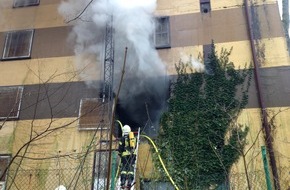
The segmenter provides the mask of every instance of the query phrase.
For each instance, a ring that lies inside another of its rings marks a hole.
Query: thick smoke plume
[[[119,103],[124,115],[128,117],[128,122],[142,126],[148,121],[146,106],[148,107],[149,115],[153,123],[157,123],[167,95],[168,83],[166,75],[166,69],[152,43],[155,26],[153,14],[156,7],[156,0],[100,0],[88,1],[70,0],[62,2],[59,8],[59,12],[64,16],[67,21],[73,20],[73,30],[69,40],[75,42],[75,52],[77,56],[78,65],[81,66],[92,64],[96,65],[96,71],[84,74],[85,80],[92,80],[96,78],[95,72],[98,76],[102,75],[103,69],[103,60],[105,27],[113,14],[114,41],[115,45],[114,76],[114,91],[116,91],[121,77],[121,70],[124,60],[125,47],[128,47],[127,59],[124,79],[119,98]],[[90,3],[88,7],[82,14],[80,14],[88,4]],[[73,19],[78,15],[78,19]]]

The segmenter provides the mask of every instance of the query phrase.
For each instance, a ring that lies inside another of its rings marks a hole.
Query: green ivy
[[[161,118],[161,129],[158,137],[157,142],[162,158],[164,158],[167,168],[180,189],[201,189],[216,188],[227,180],[229,170],[233,164],[240,157],[240,151],[245,147],[245,138],[247,134],[248,128],[244,126],[235,127],[235,121],[240,112],[246,105],[248,101],[248,91],[252,74],[252,71],[248,69],[236,70],[233,63],[229,61],[229,56],[232,51],[222,50],[219,56],[215,50],[215,45],[212,43],[212,50],[205,65],[205,73],[195,73],[188,63],[179,62],[176,66],[177,78],[172,86],[172,90],[168,105],[168,111],[163,114]],[[237,89],[241,89],[238,94]]]

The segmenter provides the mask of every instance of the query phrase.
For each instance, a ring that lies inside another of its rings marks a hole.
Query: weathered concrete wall
[[[58,12],[58,7],[61,1],[60,0],[40,1],[39,6],[35,6],[19,8],[13,8],[13,1],[9,0],[4,0],[0,2],[0,10],[1,14],[0,21],[0,32],[4,31],[17,30],[31,28],[45,28],[62,26],[66,25],[62,16]]]
[[[82,80],[99,80],[102,75],[95,64],[96,58],[86,57],[84,65],[76,66],[73,48],[68,45],[66,39],[71,29],[57,11],[60,0],[41,1],[39,6],[12,9],[12,0],[0,0],[0,44],[4,44],[5,38],[5,32],[13,30],[32,28],[36,29],[32,52],[32,60],[0,61],[0,86],[29,85],[44,83],[61,83],[76,82]],[[245,13],[242,0],[229,0],[211,1],[212,12],[208,14],[200,14],[200,8],[199,1],[185,0],[158,0],[156,15],[170,16],[172,48],[157,50],[160,56],[166,65],[168,75],[176,75],[175,66],[183,55],[198,59],[203,56],[203,46],[215,41],[218,53],[223,48],[229,49],[234,48],[229,58],[236,66],[242,68],[245,64],[249,65],[253,60],[246,25]],[[261,53],[261,68],[270,70],[263,70],[263,92],[266,97],[270,112],[274,114],[282,110],[276,117],[275,123],[277,127],[274,130],[274,143],[278,166],[289,166],[289,140],[290,131],[289,127],[290,121],[287,103],[289,90],[289,58],[281,24],[279,18],[278,7],[275,0],[256,0],[254,13],[258,16],[253,21],[257,26],[255,36],[260,37],[258,43],[258,49]],[[91,132],[78,132],[75,121],[64,128],[54,132],[30,145],[27,156],[35,158],[40,158],[44,156],[58,156],[62,154],[76,155],[83,152],[92,136]],[[47,128],[51,122],[49,119],[9,121],[2,127],[0,135],[0,153],[15,155],[21,146],[28,141],[32,126],[34,126],[33,135],[38,134]],[[248,125],[250,129],[246,151],[255,141],[255,144],[246,156],[251,171],[262,170],[261,147],[264,143],[263,133],[261,133],[260,111],[255,107],[243,110],[238,120],[239,123]],[[152,165],[149,145],[141,145],[140,150],[139,163],[141,175],[145,178],[152,178]],[[24,167],[31,168],[56,168],[56,162],[33,161],[25,160]],[[76,117],[64,118],[53,121],[52,127],[62,126],[73,121]],[[241,159],[233,168],[234,172],[244,172],[243,163]],[[252,87],[251,96],[256,96],[256,91]],[[71,163],[63,161],[64,166],[70,166]],[[4,51],[1,45],[0,52]],[[278,86],[280,80],[282,87]]]

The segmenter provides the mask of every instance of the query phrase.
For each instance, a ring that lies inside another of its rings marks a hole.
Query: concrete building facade
[[[2,52],[0,64],[0,171],[2,188],[11,189],[52,189],[64,184],[67,188],[91,189],[95,186],[94,177],[105,178],[106,172],[101,173],[92,168],[101,168],[100,157],[107,155],[106,145],[109,139],[107,132],[109,120],[107,110],[101,102],[100,96],[103,73],[94,62],[103,62],[91,54],[78,57],[74,44],[70,41],[71,33],[76,27],[59,13],[61,0],[0,0],[0,52]],[[275,128],[271,128],[273,148],[282,190],[290,187],[289,167],[290,159],[289,147],[290,105],[290,67],[288,49],[276,0],[252,0],[247,2],[243,0],[170,0],[157,0],[154,15],[165,25],[155,31],[155,43],[158,54],[165,65],[165,72],[170,76],[176,75],[175,66],[183,55],[191,56],[195,59],[205,56],[209,46],[213,40],[219,53],[222,48],[233,49],[230,59],[238,69],[257,61],[261,88],[260,95],[257,91],[257,84],[253,79],[249,94],[249,103],[239,117],[238,122],[250,126],[246,156],[248,171],[253,172],[263,170],[263,162],[260,147],[265,145],[259,96],[263,96],[263,110],[267,110],[267,118]],[[152,167],[148,162],[148,144],[140,145],[139,167],[144,169],[140,172],[140,178],[150,178]],[[244,163],[242,159],[232,167],[232,173],[244,173]],[[85,63],[81,67],[75,63],[78,61]],[[251,34],[254,45],[254,51],[251,45]],[[242,181],[238,186],[247,187]],[[80,10],[87,4],[83,3]]]

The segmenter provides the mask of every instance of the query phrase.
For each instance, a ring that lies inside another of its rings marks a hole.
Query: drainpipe
[[[268,153],[269,153],[270,165],[272,170],[272,174],[274,179],[274,184],[275,190],[280,190],[280,186],[278,173],[277,168],[274,151],[271,134],[271,131],[267,116],[267,113],[265,103],[262,92],[261,87],[260,77],[259,68],[259,63],[257,59],[257,53],[255,47],[253,35],[250,15],[249,13],[248,0],[244,0],[246,16],[247,28],[248,33],[250,40],[251,49],[253,58],[254,66],[254,76],[257,90],[259,107],[261,108],[262,124],[263,130],[264,128],[265,137],[265,141]]]

